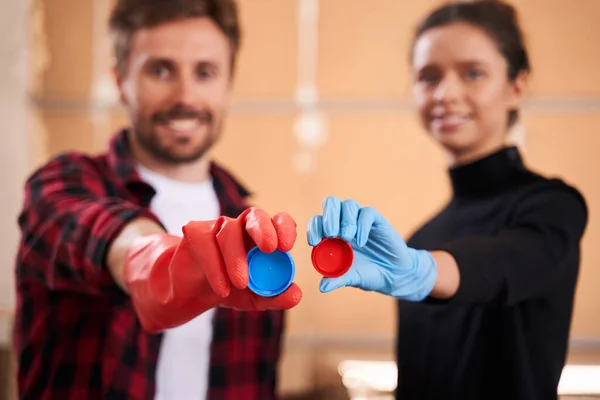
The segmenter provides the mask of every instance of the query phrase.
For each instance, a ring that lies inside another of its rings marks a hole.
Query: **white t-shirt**
[[[155,400],[204,400],[207,394],[210,358],[210,349],[213,332],[214,309],[206,312],[185,324],[176,328],[165,331],[160,349],[156,374],[156,393]],[[156,192],[149,207],[161,221],[170,234],[182,236],[182,227],[191,221],[218,219],[220,212],[219,202],[211,180],[197,184],[186,183],[172,180],[139,166],[138,171],[142,179],[153,187]]]

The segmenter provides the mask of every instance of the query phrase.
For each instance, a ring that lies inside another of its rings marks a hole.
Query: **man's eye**
[[[431,74],[423,74],[420,76],[419,77],[419,81],[424,83],[430,85],[434,84],[438,82],[440,78],[439,77],[437,74],[429,73]]]
[[[169,73],[169,71],[167,67],[163,66],[156,66],[151,69],[152,74],[158,78],[164,78],[168,77]]]
[[[200,69],[197,74],[199,79],[203,80],[207,80],[213,78],[215,74],[213,72],[208,69]]]

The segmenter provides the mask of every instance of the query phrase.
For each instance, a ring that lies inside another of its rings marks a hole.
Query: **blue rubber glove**
[[[385,219],[381,214],[371,207],[362,207],[354,200],[341,201],[336,197],[330,196],[323,203],[323,214],[312,217],[309,223],[307,238],[310,246],[315,246],[325,237],[338,237],[350,243],[354,251],[354,261],[349,271],[339,278],[323,278],[320,284],[320,291],[326,293],[342,287],[350,286],[369,291],[373,291],[400,299],[411,301],[421,301],[427,297],[433,288],[437,277],[437,267],[430,251],[410,249],[402,238]]]

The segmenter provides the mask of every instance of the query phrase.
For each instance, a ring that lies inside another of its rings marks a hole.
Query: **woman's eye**
[[[467,78],[471,80],[475,80],[480,79],[483,75],[483,73],[481,71],[473,69],[474,70],[468,70],[465,75],[466,75]]]

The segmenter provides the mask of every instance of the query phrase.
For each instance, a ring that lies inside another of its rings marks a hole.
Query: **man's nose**
[[[174,100],[180,103],[185,104],[194,104],[197,99],[197,93],[198,89],[194,78],[190,76],[180,75],[177,80],[174,95]]]

